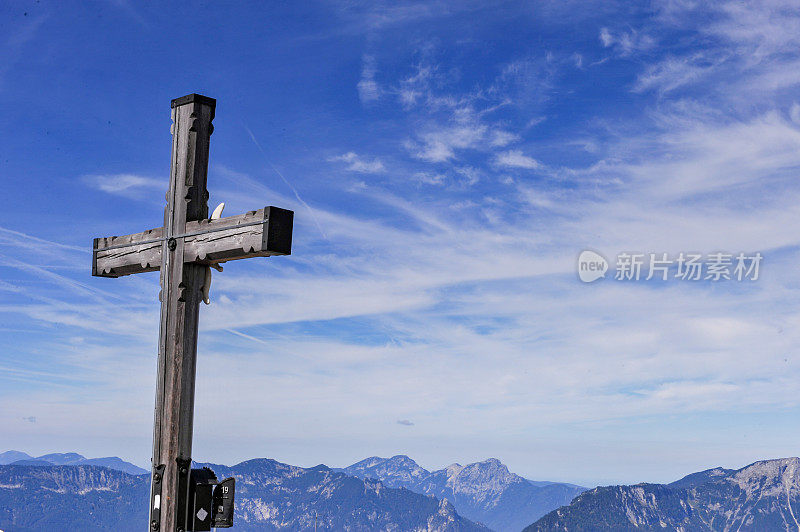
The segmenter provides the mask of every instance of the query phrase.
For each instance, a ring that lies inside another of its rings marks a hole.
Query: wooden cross
[[[253,257],[290,254],[294,212],[274,207],[266,207],[237,216],[208,220],[207,166],[216,100],[196,94],[191,94],[172,101],[172,149],[169,187],[163,227],[124,236],[94,239],[92,274],[96,276],[115,277],[137,273],[160,270],[161,310],[154,424],[150,505],[150,531],[184,532],[191,529],[188,498],[191,461],[199,304],[210,281],[209,267],[228,261]]]

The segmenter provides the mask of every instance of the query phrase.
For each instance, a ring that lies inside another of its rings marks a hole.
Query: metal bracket
[[[188,518],[188,513],[189,481],[191,469],[191,458],[176,458],[178,469],[178,486],[176,506],[176,511],[178,519],[175,532],[185,532],[191,528],[187,526]]]
[[[161,464],[154,467],[152,473],[152,485],[150,506],[151,510],[151,517],[150,530],[154,532],[158,531],[160,527],[160,513],[162,502],[161,498],[163,481],[163,475],[165,468],[165,464]]]

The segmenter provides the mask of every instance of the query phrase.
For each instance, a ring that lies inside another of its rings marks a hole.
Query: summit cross
[[[170,176],[163,226],[139,233],[94,239],[92,276],[113,277],[159,270],[161,307],[153,440],[149,531],[183,532],[210,528],[196,528],[195,516],[191,515],[190,482],[199,304],[202,299],[207,300],[211,277],[210,267],[221,270],[220,263],[247,258],[291,254],[293,212],[275,207],[266,207],[239,215],[219,219],[221,205],[209,220],[207,202],[209,195],[206,187],[210,139],[217,100],[197,94],[191,94],[171,101],[172,143]]]

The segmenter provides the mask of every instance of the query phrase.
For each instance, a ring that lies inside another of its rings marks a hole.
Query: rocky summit
[[[671,484],[641,484],[630,486],[611,486],[595,488],[580,495],[568,506],[553,511],[525,529],[525,532],[568,531],[620,531],[675,530],[683,532],[706,531],[787,531],[796,532],[800,530],[800,458],[785,458],[757,462],[738,470],[717,468],[693,474]]]
[[[388,458],[371,457],[343,469],[347,474],[363,478],[375,478],[389,486],[406,488],[412,491],[452,502],[459,514],[485,525],[498,532],[516,532],[551,510],[567,504],[586,488],[560,483],[533,482],[513,473],[498,460],[493,458],[467,465],[453,464],[443,469],[431,472],[424,469],[407,456],[401,455]]]

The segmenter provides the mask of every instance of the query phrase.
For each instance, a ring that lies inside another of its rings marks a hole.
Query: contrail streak
[[[19,238],[15,239],[0,237],[0,244],[6,244],[15,245],[21,247],[34,247],[31,241],[46,244],[49,246],[55,246],[64,249],[86,253],[90,251],[88,248],[83,248],[51,241],[40,238],[24,233],[5,228],[6,227],[0,227],[0,235],[4,234]]]
[[[322,236],[327,240],[329,239],[323,230],[314,210],[302,199],[295,188],[284,176],[269,160],[265,152],[248,126],[242,121],[244,127],[248,133],[251,139],[260,151],[266,162],[273,170],[284,182],[292,191],[297,200],[308,210],[312,217]]]

